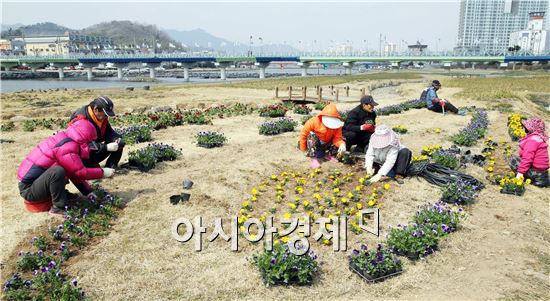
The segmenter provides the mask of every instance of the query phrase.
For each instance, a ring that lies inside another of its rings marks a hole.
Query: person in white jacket
[[[379,125],[376,129],[374,133],[371,137],[365,158],[365,167],[368,175],[372,177],[369,182],[374,183],[382,179],[393,178],[400,184],[401,184],[411,161],[412,156],[412,152],[408,149],[400,144],[398,135],[390,128],[386,125]],[[375,169],[378,169],[377,173],[375,175]]]

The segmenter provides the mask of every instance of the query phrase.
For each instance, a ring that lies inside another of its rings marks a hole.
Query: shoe
[[[402,177],[401,176],[397,176],[393,179],[399,184],[404,184],[404,181]]]
[[[51,207],[48,213],[49,215],[49,216],[61,218],[64,218],[65,214],[65,210],[57,207],[55,205]]]
[[[324,159],[325,158],[328,161],[337,163],[338,161],[339,163],[338,159],[331,155],[325,155]]]
[[[312,159],[311,160],[311,167],[314,169],[319,168],[321,165],[318,159],[314,158]]]
[[[459,110],[457,114],[461,116],[464,116],[468,113],[466,111],[461,109],[462,110]]]

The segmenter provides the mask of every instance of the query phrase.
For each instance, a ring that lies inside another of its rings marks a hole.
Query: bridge
[[[220,70],[222,80],[226,79],[226,69],[230,66],[240,62],[254,63],[259,69],[261,78],[265,78],[266,68],[272,63],[286,63],[290,62],[295,63],[302,69],[302,76],[307,76],[307,71],[311,64],[338,64],[343,66],[349,74],[356,63],[391,63],[393,67],[399,68],[400,64],[404,62],[440,62],[448,65],[459,62],[465,62],[472,63],[474,67],[476,63],[500,63],[505,65],[511,62],[550,62],[550,54],[537,56],[531,55],[515,55],[511,56],[503,55],[498,56],[476,55],[469,56],[463,55],[415,55],[369,56],[360,55],[344,56],[326,55],[306,56],[195,56],[185,53],[173,53],[175,54],[133,55],[122,54],[45,56],[22,56],[0,55],[0,65],[7,70],[17,66],[24,65],[31,68],[31,72],[35,72],[39,68],[49,65],[57,67],[60,79],[64,78],[63,68],[68,66],[81,65],[87,70],[87,76],[90,81],[93,77],[92,69],[100,64],[111,63],[117,68],[118,78],[122,80],[122,69],[128,67],[132,63],[148,65],[151,78],[155,79],[155,68],[159,67],[161,63],[180,63],[184,71],[184,80],[189,81],[189,70],[201,62],[207,62],[214,63]]]

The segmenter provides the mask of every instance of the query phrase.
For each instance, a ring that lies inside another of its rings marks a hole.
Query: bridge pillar
[[[269,65],[269,63],[264,62],[258,63],[260,62],[257,62],[254,64],[260,68],[260,73],[259,77],[260,79],[264,79],[265,77],[265,73],[266,69]]]
[[[298,62],[297,66],[298,65],[301,69],[302,67],[302,75],[303,77],[307,76],[307,69],[309,68],[310,64],[311,63],[305,62]]]
[[[473,62],[472,63],[472,70],[475,70],[475,64],[477,63]]]
[[[345,67],[346,71],[345,73],[349,75],[352,75],[352,70],[354,63],[355,62],[343,62],[342,65],[343,66]]]
[[[220,79],[222,80],[226,80],[226,68],[230,66],[231,64],[231,62],[215,62],[215,66],[220,68]]]
[[[156,79],[155,68],[160,66],[160,63],[147,63],[147,65],[149,68],[150,74],[150,78],[152,79]]]
[[[182,63],[182,65],[184,72],[184,81],[188,82],[189,80],[189,71],[193,66],[195,64],[189,63]]]
[[[70,66],[70,64],[58,63],[54,63],[50,65],[57,67],[58,69],[59,79],[62,80],[64,79],[64,73],[63,68],[69,66]]]
[[[92,70],[94,66],[97,66],[94,64],[84,63],[83,62],[82,67],[86,69],[87,74],[87,78],[90,82],[93,78],[93,72]]]
[[[43,66],[45,65],[42,63],[41,64],[35,63],[26,63],[27,66],[31,68],[31,73],[36,73],[38,68],[42,67]]]
[[[124,63],[115,63],[114,65],[117,69],[117,78],[120,80],[124,79],[123,78],[123,70],[121,69],[129,67],[128,66],[128,64]]]

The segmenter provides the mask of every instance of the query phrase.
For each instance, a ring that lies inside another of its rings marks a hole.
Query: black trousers
[[[67,199],[65,187],[67,183],[65,179],[65,170],[60,166],[53,166],[48,169],[32,183],[29,184],[20,182],[19,185],[20,195],[26,200],[32,202],[37,202],[46,200],[51,198],[53,205],[59,208],[64,208]]]
[[[116,168],[122,156],[123,150],[124,148],[120,147],[116,152],[100,151],[101,150],[95,151],[90,151],[90,159],[84,159],[82,160],[85,166],[90,167],[95,167],[101,162],[107,159],[105,166],[107,168]]]
[[[346,144],[347,151],[350,151],[352,145],[357,145],[358,151],[365,152],[370,140],[372,133],[366,131],[356,132],[349,131],[345,131],[343,134]]]
[[[445,106],[445,111],[449,111],[454,113],[457,114],[459,110],[453,105],[449,102],[447,102]],[[432,108],[429,109],[435,112],[442,113],[443,111],[443,109],[440,103],[435,103]]]
[[[406,176],[407,171],[410,165],[410,164],[412,157],[412,153],[409,149],[405,148],[399,150],[398,155],[393,167],[386,176],[393,178],[397,175]],[[379,169],[382,166],[378,165],[380,164],[374,163],[374,168],[377,173]]]
[[[548,170],[544,171],[538,171],[530,167],[524,176],[526,178],[531,179],[533,185],[540,187],[550,187],[550,178],[548,172]],[[521,162],[521,159],[517,156],[513,156],[510,161],[510,166],[513,170],[517,172],[517,168],[518,168]]]

